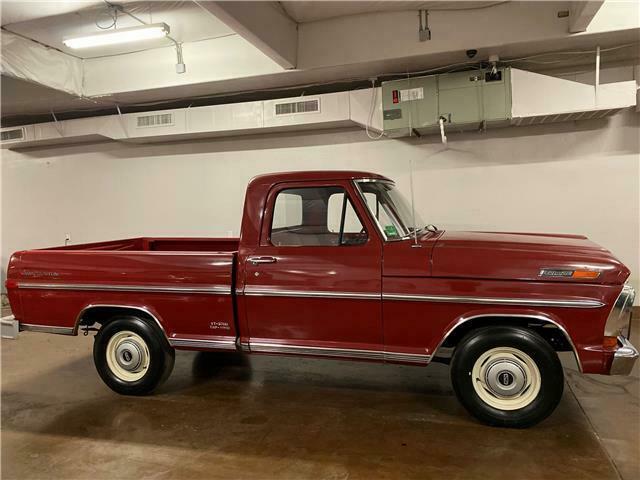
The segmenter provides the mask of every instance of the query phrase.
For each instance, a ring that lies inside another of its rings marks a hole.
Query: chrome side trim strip
[[[249,296],[262,296],[285,297],[308,298],[322,298],[345,299],[371,299],[380,300],[382,295],[376,293],[342,292],[320,291],[285,290],[271,289],[261,289],[245,288],[244,295]]]
[[[427,355],[413,354],[398,352],[391,352],[374,350],[356,349],[346,349],[327,347],[319,347],[295,345],[272,343],[250,342],[250,348],[252,352],[269,353],[286,353],[300,355],[308,355],[323,356],[341,358],[355,358],[375,360],[389,360],[425,364],[429,363],[431,356]]]
[[[409,294],[394,294],[384,293],[381,297],[385,300],[408,301],[433,302],[460,303],[511,305],[538,306],[557,307],[592,308],[600,308],[605,304],[597,300],[588,299],[580,300],[531,299],[519,298],[500,298],[482,297],[460,296],[425,295]]]
[[[502,298],[480,297],[403,294],[392,294],[386,293],[381,295],[377,293],[343,292],[267,289],[245,288],[243,294],[249,296],[263,296],[309,298],[360,299],[380,299],[396,301],[409,301],[483,304],[504,305],[533,306],[591,308],[598,308],[605,305],[601,301],[589,299],[577,300],[536,299],[514,298]]]
[[[177,338],[169,338],[169,344],[173,347],[185,347],[207,349],[237,350],[236,345],[235,338],[230,337],[230,340],[215,340],[199,339]]]
[[[474,319],[491,317],[493,318],[498,317],[507,319],[510,318],[521,318],[539,320],[543,322],[552,324],[561,331],[572,348],[578,368],[581,373],[583,371],[577,349],[566,329],[556,321],[547,316],[532,314],[493,314],[487,313],[460,318],[444,335],[432,353],[432,358],[436,357],[438,352],[447,339],[458,327],[467,322]]]
[[[287,353],[301,355],[314,355],[334,357],[347,357],[368,359],[383,360],[384,356],[383,351],[348,349],[344,349],[325,347],[318,347],[294,345],[271,343],[250,342],[250,348],[252,352],[275,353]]]
[[[19,323],[19,331],[31,331],[36,332],[56,334],[67,335],[74,335],[74,327],[53,326],[45,325],[31,324]]]
[[[65,290],[92,291],[140,292],[159,293],[198,293],[222,295],[231,295],[231,289],[230,285],[220,285],[198,286],[191,287],[183,286],[164,286],[160,285],[154,286],[132,285],[83,284],[81,283],[51,283],[19,282],[16,287],[23,289]]]
[[[424,364],[425,365],[429,363],[431,359],[431,356],[427,354],[414,354],[399,352],[393,352],[385,351],[384,356],[385,360]]]

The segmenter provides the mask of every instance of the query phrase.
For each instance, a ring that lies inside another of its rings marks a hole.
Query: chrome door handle
[[[262,256],[260,257],[251,257],[250,256],[249,261],[255,265],[261,264],[276,263],[277,259],[275,257],[267,256]]]

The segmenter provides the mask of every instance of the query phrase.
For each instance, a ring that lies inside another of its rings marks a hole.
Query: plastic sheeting
[[[39,84],[74,95],[81,96],[83,75],[82,60],[46,47],[34,42],[2,30],[1,34],[2,52],[0,66],[1,74],[10,76]]]

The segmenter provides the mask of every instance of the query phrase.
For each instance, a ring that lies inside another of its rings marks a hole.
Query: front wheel
[[[556,352],[542,337],[533,331],[514,327],[488,327],[472,331],[463,338],[456,348],[451,365],[451,380],[458,399],[469,412],[484,423],[495,426],[522,428],[534,425],[550,415],[561,399],[564,385],[563,370]]]
[[[105,324],[96,335],[93,349],[94,361],[97,370],[100,376],[109,387],[116,392],[125,395],[144,395],[150,393],[166,379],[173,369],[175,353],[155,327],[142,319],[130,316],[122,316],[114,319]]]

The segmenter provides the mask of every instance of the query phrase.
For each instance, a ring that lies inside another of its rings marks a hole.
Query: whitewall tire
[[[564,384],[563,371],[558,356],[549,343],[535,332],[524,328],[495,326],[473,330],[464,337],[456,347],[451,364],[451,381],[458,399],[471,414],[486,424],[497,426],[522,428],[534,425],[549,416],[556,407],[562,396]]]

